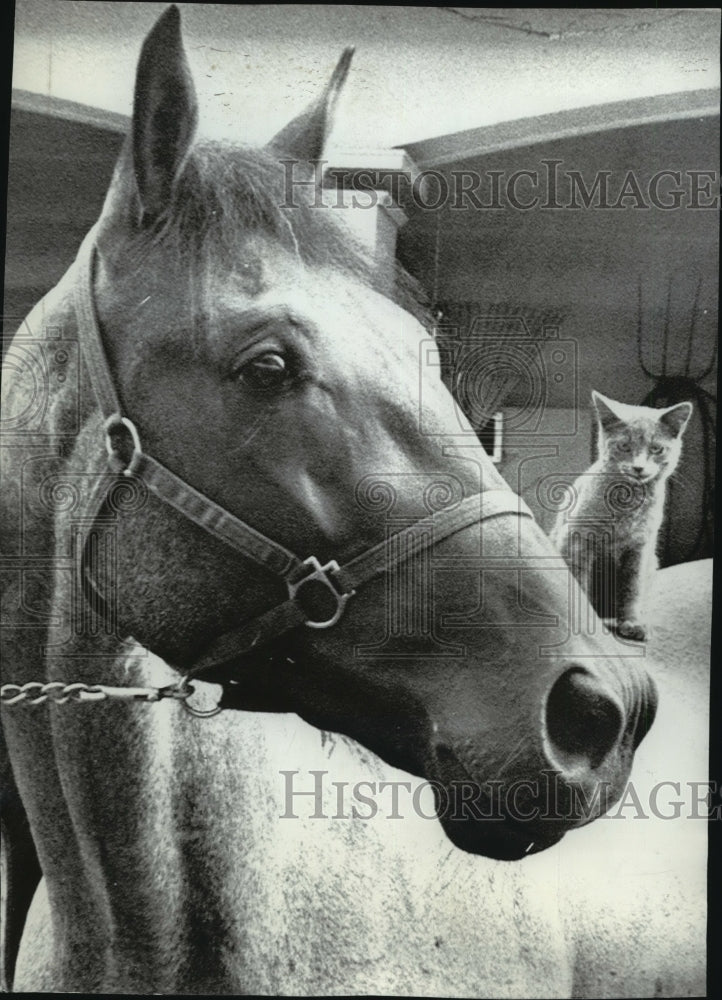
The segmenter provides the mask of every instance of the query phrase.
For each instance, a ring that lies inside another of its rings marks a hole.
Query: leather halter
[[[302,559],[215,503],[144,451],[136,427],[122,409],[104,349],[94,304],[93,275],[95,248],[92,230],[81,247],[76,262],[75,302],[80,346],[97,402],[105,421],[104,426],[108,471],[97,481],[91,502],[91,523],[94,523],[111,489],[121,477],[132,477],[142,482],[153,494],[202,529],[284,581],[289,594],[285,601],[210,642],[187,675],[189,679],[226,665],[284,633],[301,625],[318,630],[332,627],[340,620],[348,601],[360,586],[438,542],[473,524],[498,515],[509,514],[534,517],[522,499],[510,490],[490,490],[464,498],[455,507],[443,509],[404,529],[341,566],[335,560],[323,565],[313,556]],[[324,620],[314,620],[304,609],[300,598],[303,588],[312,582],[325,588],[335,601],[335,611]],[[95,601],[104,604],[96,591],[86,564],[89,531],[80,547],[79,570],[85,593],[93,592]],[[127,459],[122,456],[116,438],[124,436],[132,451]]]

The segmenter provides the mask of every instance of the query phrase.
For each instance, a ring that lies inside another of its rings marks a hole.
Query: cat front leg
[[[648,629],[645,621],[647,596],[652,577],[657,564],[653,545],[645,545],[637,548],[630,548],[621,552],[616,563],[616,580],[617,632],[622,637],[637,641],[647,640]]]
[[[593,548],[588,543],[587,539],[581,536],[577,530],[570,529],[556,542],[560,545],[561,552],[571,572],[586,594],[588,595],[591,581],[593,557]]]

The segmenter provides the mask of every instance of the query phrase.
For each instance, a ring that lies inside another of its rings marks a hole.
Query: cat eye
[[[655,444],[649,447],[649,453],[655,455],[661,454],[664,450],[663,446]]]
[[[618,449],[623,452],[631,452],[631,446],[629,442],[625,441],[619,441],[617,444]]]

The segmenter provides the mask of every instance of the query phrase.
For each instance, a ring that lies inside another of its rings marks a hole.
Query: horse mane
[[[433,325],[427,299],[419,283],[397,263],[378,266],[376,257],[356,239],[339,217],[346,208],[334,209],[332,192],[326,194],[327,208],[314,203],[317,195],[307,182],[314,177],[309,164],[294,163],[292,203],[289,199],[286,169],[274,152],[215,141],[204,141],[194,144],[176,185],[170,211],[149,228],[142,229],[132,238],[131,257],[140,268],[147,252],[159,243],[176,248],[179,255],[189,261],[192,275],[195,262],[202,261],[218,273],[236,272],[247,285],[258,274],[248,248],[249,238],[259,234],[275,241],[310,266],[334,268],[395,301],[430,330]]]

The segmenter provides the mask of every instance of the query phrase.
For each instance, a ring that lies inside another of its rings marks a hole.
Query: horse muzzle
[[[515,718],[516,738],[511,735],[509,720],[501,722],[488,717],[476,740],[461,735],[458,716],[436,721],[429,768],[439,820],[454,845],[466,851],[500,860],[517,860],[553,846],[570,830],[585,825],[607,812],[622,795],[629,779],[634,753],[655,719],[657,703],[656,687],[651,677],[640,671],[622,685],[616,685],[590,667],[574,664],[565,666],[553,682],[542,704],[535,728]]]

